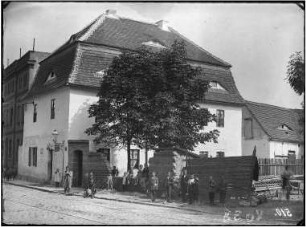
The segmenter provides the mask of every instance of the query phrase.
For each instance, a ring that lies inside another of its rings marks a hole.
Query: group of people
[[[122,189],[123,191],[139,189],[139,187],[141,191],[146,192],[148,191],[149,177],[149,169],[147,164],[144,164],[144,166],[140,164],[138,169],[138,165],[136,165],[127,172],[124,172],[123,178],[122,181]]]
[[[182,202],[186,202],[187,197],[188,199],[190,204],[191,204],[198,201],[199,191],[199,180],[198,176],[193,174],[189,175],[187,173],[187,169],[183,169],[182,174],[180,180]],[[219,200],[221,204],[225,203],[227,187],[227,183],[225,181],[223,176],[220,177],[218,184],[216,183],[215,179],[211,176],[209,177],[208,188],[208,193],[210,205],[215,205],[215,194],[219,192]]]

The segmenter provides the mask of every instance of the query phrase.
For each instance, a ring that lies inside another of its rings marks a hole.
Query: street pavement
[[[3,189],[4,206],[3,223],[8,224],[24,224],[73,225],[187,225],[216,224],[223,224],[223,216],[219,215],[205,214],[183,210],[144,205],[97,199],[84,198],[77,196],[66,196],[61,194],[49,193],[27,188],[20,187],[12,185],[4,184]]]
[[[156,203],[152,203],[147,199],[141,199],[137,197],[109,193],[94,199],[86,198],[79,196],[66,196],[60,193],[61,189],[52,190],[45,187],[42,191],[35,188],[26,188],[4,183],[3,188],[4,207],[5,211],[2,217],[2,222],[6,224],[35,224],[40,225],[44,224],[53,225],[229,225],[237,225],[252,224],[250,225],[284,224],[283,219],[278,222],[272,222],[263,216],[263,220],[254,214],[255,220],[248,220],[244,219],[237,221],[234,216],[230,219],[223,211],[222,207],[212,208],[205,206],[200,209],[196,209],[186,205],[182,206],[174,203],[172,207],[168,206],[160,201]],[[80,194],[79,190],[74,189],[76,195]],[[133,202],[133,197],[136,202]]]

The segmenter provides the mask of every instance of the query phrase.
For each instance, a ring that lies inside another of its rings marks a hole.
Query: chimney
[[[109,9],[107,10],[106,11],[106,15],[116,15],[116,10]]]
[[[168,23],[169,25],[168,21],[163,20],[159,20],[161,21],[156,22],[156,25],[161,29],[165,31],[169,31],[169,28]]]

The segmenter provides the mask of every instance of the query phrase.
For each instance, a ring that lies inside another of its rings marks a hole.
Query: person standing
[[[188,180],[187,169],[183,169],[183,171],[180,181],[181,190],[182,202],[186,202],[186,196],[188,184]]]
[[[290,200],[290,192],[292,188],[290,183],[290,179],[292,175],[293,175],[291,171],[290,171],[288,166],[285,166],[285,170],[284,171],[281,175],[282,179],[282,187],[283,191],[286,195],[287,202],[288,201]]]
[[[66,168],[64,182],[64,191],[66,195],[70,193],[72,182],[72,178],[73,174],[72,170],[71,172],[68,165]]]
[[[124,173],[122,181],[122,191],[126,191],[127,190],[128,180],[128,176],[129,178],[128,173],[129,172],[124,172]]]
[[[91,198],[95,198],[94,197],[96,193],[96,187],[95,178],[92,170],[89,175],[89,178],[88,187],[91,191]]]
[[[113,190],[114,186],[116,186],[117,179],[119,172],[116,166],[113,166],[113,168],[111,172],[111,180],[110,178],[111,184],[111,190]]]
[[[222,176],[221,175],[220,180],[218,187],[220,199],[220,203],[223,204],[225,203],[226,195],[227,188],[227,184],[224,179],[224,176]]]
[[[54,177],[55,187],[58,188],[60,183],[60,177],[61,179],[60,174],[58,167],[55,172]]]
[[[166,201],[170,203],[172,202],[172,193],[174,182],[174,180],[171,172],[168,172],[166,179],[165,185],[166,187]]]
[[[215,181],[212,176],[210,176],[209,181],[209,195],[210,205],[214,205],[215,189],[216,184]]]
[[[144,168],[142,174],[142,175],[145,179],[145,190],[147,194],[149,190],[149,168],[147,163],[144,164]]]
[[[190,177],[190,179],[188,181],[188,186],[187,190],[189,199],[189,204],[192,204],[195,199],[195,186],[196,186],[194,174],[193,173]]]
[[[156,199],[156,195],[158,190],[159,184],[159,180],[157,176],[156,177],[156,173],[154,170],[152,173],[152,178],[151,176],[150,182],[151,188],[150,186],[151,192],[151,199],[153,203]]]
[[[195,175],[195,189],[194,187],[195,190],[194,195],[194,199],[196,203],[198,203],[199,189],[199,179],[198,175],[199,174]]]

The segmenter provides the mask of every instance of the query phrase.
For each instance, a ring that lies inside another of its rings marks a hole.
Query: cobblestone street
[[[193,224],[197,225],[204,224],[223,224],[223,216],[219,215],[204,214],[197,212],[193,212],[168,208],[157,207],[146,205],[94,199],[86,199],[76,196],[67,196],[59,194],[54,194],[16,186],[4,184],[3,188],[5,203],[4,201],[5,210],[3,218],[4,224],[55,224],[106,225],[118,225],[122,224],[127,225],[139,224],[150,225],[163,225],[167,224],[176,225],[182,225]]]

